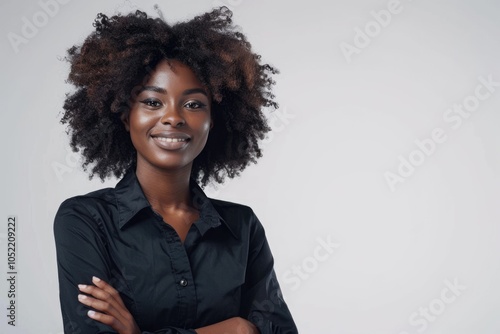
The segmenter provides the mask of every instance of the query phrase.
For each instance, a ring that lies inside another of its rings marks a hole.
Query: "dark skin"
[[[199,212],[193,205],[189,189],[189,183],[193,161],[206,144],[209,132],[212,127],[210,94],[200,82],[190,68],[175,60],[160,62],[143,88],[133,99],[130,113],[122,115],[122,122],[129,133],[137,153],[137,165],[136,174],[142,189],[153,209],[162,216],[164,221],[176,231],[181,241],[184,241],[192,224],[199,218]],[[79,285],[80,292],[79,301],[95,310],[88,313],[90,318],[110,326],[120,334],[137,334],[141,331],[116,290],[104,281],[94,277],[92,281],[95,285]],[[259,333],[258,329],[246,319],[235,317],[195,330],[200,334],[221,333],[234,334]]]
[[[158,65],[157,69],[135,98],[130,113],[121,117],[137,151],[137,167],[136,174],[145,195],[155,211],[161,215],[165,221],[175,229],[181,240],[184,240],[191,225],[198,217],[198,212],[192,205],[189,192],[189,182],[193,160],[202,150],[206,143],[209,131],[212,126],[210,111],[210,96],[189,68],[174,61],[170,64],[165,61]],[[175,142],[168,142],[171,138]],[[185,79],[180,82],[179,78]]]

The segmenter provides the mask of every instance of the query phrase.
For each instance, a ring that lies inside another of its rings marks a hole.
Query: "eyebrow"
[[[140,92],[145,91],[151,91],[159,93],[166,94],[167,92],[166,90],[160,87],[154,86],[143,86]]]
[[[207,92],[206,93],[205,89],[199,88],[191,88],[193,89],[188,89],[183,92],[183,95],[188,95],[198,93],[200,93],[208,97]]]
[[[163,88],[156,86],[142,86],[144,87],[140,90],[143,91],[151,91],[163,94],[167,94],[167,91]],[[183,92],[183,95],[188,95],[198,93],[200,93],[208,97],[208,95],[206,91],[204,89],[200,88],[190,88],[192,89],[188,89]]]

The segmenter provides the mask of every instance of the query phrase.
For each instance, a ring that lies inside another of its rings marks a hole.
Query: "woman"
[[[188,21],[170,26],[160,19],[151,19],[144,12],[110,17],[99,14],[94,23],[96,29],[83,43],[68,50],[68,59],[71,65],[69,80],[77,89],[66,98],[62,123],[68,124],[72,149],[81,151],[86,171],[92,165],[90,176],[104,179],[112,174],[122,178],[116,186],[69,199],[62,203],[55,217],[54,229],[57,253],[61,305],[66,333],[298,333],[292,318],[283,298],[273,268],[273,260],[262,225],[248,206],[207,198],[198,184],[205,186],[209,181],[222,182],[226,176],[232,178],[262,155],[258,143],[269,129],[262,112],[262,107],[277,107],[271,92],[273,67],[260,63],[260,56],[253,53],[244,35],[234,30],[229,9],[222,7]]]

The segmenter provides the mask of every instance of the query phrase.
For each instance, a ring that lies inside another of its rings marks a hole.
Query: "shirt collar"
[[[115,187],[115,194],[119,216],[119,220],[118,225],[121,230],[127,225],[138,212],[147,207],[152,209],[142,190],[134,169],[130,168],[126,173],[123,178],[119,181]],[[221,225],[221,221],[237,239],[237,235],[231,227],[221,216],[212,203],[194,179],[190,179],[190,190],[192,195],[193,203],[200,213],[200,219],[196,225],[202,235],[211,228]]]

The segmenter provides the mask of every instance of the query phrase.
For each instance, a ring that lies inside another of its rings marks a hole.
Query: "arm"
[[[283,298],[280,287],[273,268],[274,262],[272,254],[266,238],[264,229],[257,217],[253,215],[254,223],[251,228],[250,237],[250,246],[246,280],[242,295],[242,299],[243,303],[241,311],[241,315],[253,323],[259,329],[261,334],[294,334],[299,333],[290,312]]]
[[[208,326],[202,328],[196,329],[196,334],[260,334],[259,330],[253,324],[247,320],[240,317],[234,317],[224,321]]]
[[[87,316],[89,308],[78,302],[78,284],[91,284],[90,280],[93,274],[111,281],[108,255],[99,228],[83,205],[78,205],[76,200],[70,200],[63,203],[56,214],[54,225],[54,234],[56,246],[58,272],[59,280],[59,294],[65,333],[116,333],[112,328],[95,322]]]
[[[125,306],[119,294],[115,289],[105,282],[95,277],[93,279],[95,286],[79,285],[81,291],[90,294],[82,299],[80,296],[80,302],[95,309],[98,312],[89,311],[89,317],[113,328],[121,334],[141,334],[140,330],[137,326],[132,316]],[[251,322],[239,317],[235,317],[201,328],[195,330],[196,334],[259,334],[258,330]]]
[[[106,248],[106,239],[104,234],[93,216],[77,198],[63,203],[56,214],[54,225],[54,233],[56,246],[61,308],[64,325],[64,332],[70,334],[105,333],[121,333],[114,328],[88,316],[88,311],[92,309],[79,301],[78,297],[83,291],[79,290],[78,285],[83,284],[90,287],[94,286],[91,280],[92,276],[96,276],[120,290],[127,282],[117,273],[113,272],[111,259]],[[193,330],[170,327],[155,333],[160,334],[172,334],[177,333],[194,334]]]

